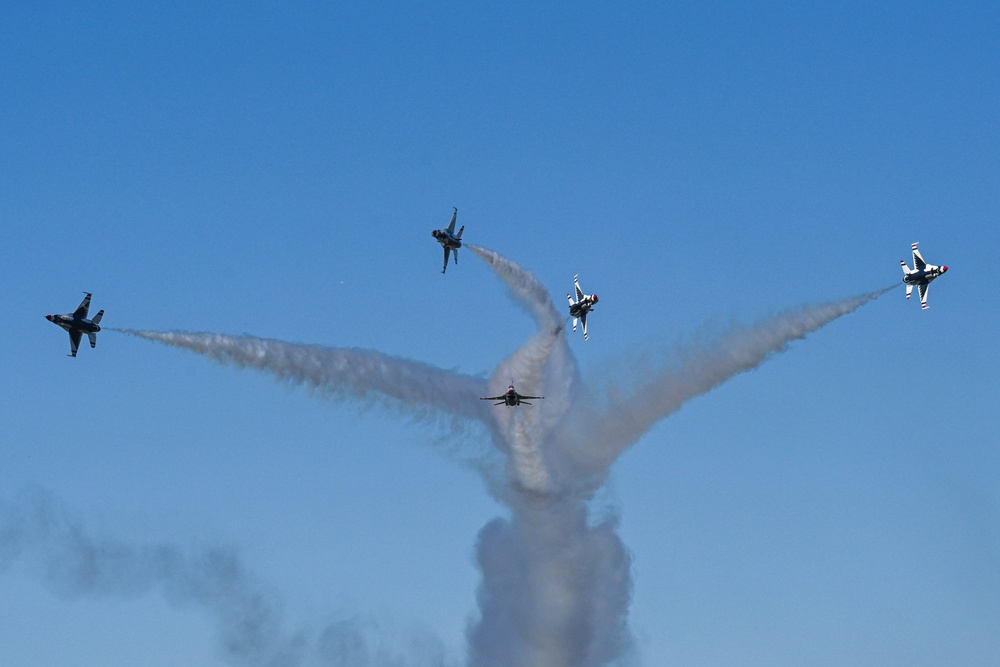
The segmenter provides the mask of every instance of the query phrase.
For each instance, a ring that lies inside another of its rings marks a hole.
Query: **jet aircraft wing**
[[[925,268],[926,264],[925,260],[922,257],[916,244],[912,244],[912,253],[914,265],[914,270],[919,271],[923,270]]]
[[[927,296],[929,289],[929,282],[924,282],[917,285],[922,309],[927,309]]]
[[[82,336],[82,332],[77,329],[70,329],[69,334],[71,345],[71,356],[75,357],[77,353],[81,340]]]
[[[88,312],[91,299],[91,293],[85,293],[86,295],[82,302],[74,312],[73,314],[74,318],[78,319],[82,319],[87,317]]]
[[[456,222],[457,218],[457,208],[455,208],[453,216],[447,229],[448,233],[454,236]]]
[[[584,298],[584,294],[577,280],[577,276],[574,276],[574,282],[576,297],[576,301],[580,301]]]

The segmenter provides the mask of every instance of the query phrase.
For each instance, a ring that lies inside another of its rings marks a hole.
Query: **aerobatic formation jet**
[[[573,331],[576,332],[578,321],[582,321],[582,327],[585,340],[588,340],[587,323],[588,313],[592,311],[593,307],[598,301],[598,297],[596,294],[588,295],[584,294],[578,282],[578,275],[574,275],[574,282],[576,300],[572,295],[567,294],[569,305],[569,313],[573,320]]]
[[[914,268],[909,268],[903,259],[900,263],[904,274],[903,281],[906,286],[906,299],[910,299],[913,287],[917,286],[922,309],[927,309],[927,295],[930,282],[946,272],[949,267],[932,265],[925,262],[918,249],[918,243],[911,243]]]
[[[500,395],[492,397],[483,397],[479,400],[484,400],[499,401],[493,405],[505,405],[508,407],[517,406],[521,404],[530,405],[532,404],[524,399],[544,399],[544,396],[529,396],[519,394],[514,388],[512,383],[506,392]]]
[[[69,356],[76,357],[83,333],[87,334],[92,348],[96,347],[96,333],[102,329],[99,325],[105,310],[100,311],[91,319],[87,319],[88,312],[92,294],[85,292],[85,297],[76,310],[70,314],[54,315],[50,314],[45,316],[47,320],[65,329],[69,334],[71,346],[71,352]]]
[[[432,236],[443,246],[444,252],[444,263],[442,273],[446,273],[449,257],[452,250],[455,254],[455,263],[457,266],[458,260],[458,250],[462,245],[461,237],[464,231],[464,224],[459,230],[456,236],[455,232],[455,228],[457,216],[457,208],[454,208],[453,216],[448,227],[442,230],[432,230]]]

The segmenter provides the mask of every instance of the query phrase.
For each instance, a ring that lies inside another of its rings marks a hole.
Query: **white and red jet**
[[[922,309],[927,309],[927,295],[929,287],[929,283],[941,275],[948,271],[948,267],[932,265],[925,262],[918,249],[918,243],[911,243],[914,266],[911,270],[902,259],[900,263],[904,274],[903,281],[906,286],[906,298],[910,300],[913,288],[917,286]]]
[[[569,313],[573,320],[573,331],[576,332],[578,321],[582,321],[583,334],[586,341],[588,339],[587,324],[588,313],[592,311],[593,307],[598,301],[598,296],[595,294],[587,295],[583,293],[578,281],[578,275],[574,275],[574,284],[576,297],[575,301],[571,294],[567,294],[569,305]]]

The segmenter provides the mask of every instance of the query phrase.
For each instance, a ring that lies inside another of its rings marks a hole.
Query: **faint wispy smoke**
[[[370,619],[345,618],[315,629],[286,629],[276,599],[247,571],[234,549],[217,547],[185,550],[168,543],[134,546],[117,539],[95,535],[48,493],[33,489],[14,502],[0,502],[0,572],[20,558],[39,568],[42,579],[57,594],[68,599],[133,598],[157,588],[170,603],[180,608],[197,608],[206,612],[218,628],[222,657],[231,664],[249,667],[377,667],[453,666],[439,640],[426,634],[410,635],[403,649],[392,648],[381,639],[376,623]]]
[[[760,364],[795,341],[883,294],[883,290],[838,302],[791,310],[750,325],[735,325],[718,335],[704,336],[675,351],[648,353],[617,380],[584,388],[563,330],[565,320],[535,276],[491,250],[468,245],[504,282],[514,299],[532,315],[539,329],[488,378],[463,375],[373,351],[290,344],[279,341],[208,334],[124,330],[132,335],[204,354],[220,362],[263,370],[331,397],[388,403],[416,416],[450,415],[456,428],[465,421],[484,425],[507,468],[499,476],[492,466],[481,466],[489,488],[509,508],[510,516],[493,520],[479,534],[476,554],[483,576],[477,595],[479,613],[466,630],[469,667],[540,665],[547,667],[590,667],[628,663],[633,652],[627,617],[632,588],[631,559],[618,534],[616,515],[610,511],[599,521],[588,512],[588,502],[603,483],[614,460],[652,426],[691,399]],[[512,381],[522,393],[543,393],[546,397],[528,408],[494,409],[477,397],[501,392]],[[331,642],[352,651],[350,638]]]

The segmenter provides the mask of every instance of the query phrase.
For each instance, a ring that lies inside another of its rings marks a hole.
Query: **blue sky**
[[[431,230],[445,225],[455,205],[468,241],[497,251],[532,271],[559,302],[578,272],[584,289],[602,297],[587,340],[569,340],[585,381],[614,371],[629,351],[667,349],[714,327],[871,291],[900,280],[897,263],[918,240],[926,258],[952,270],[932,287],[928,312],[904,300],[902,286],[690,404],[649,431],[618,463],[594,510],[618,512],[635,579],[629,621],[641,665],[993,664],[1000,647],[1000,455],[997,448],[997,318],[989,296],[999,201],[1000,12],[993,5],[732,3],[477,8],[458,3],[361,7],[256,3],[82,6],[36,3],[8,9],[0,30],[5,41],[0,264],[7,294],[0,497],[5,513],[47,499],[95,538],[131,545],[170,544],[189,554],[219,548],[233,552],[290,629],[353,619],[375,635],[432,637],[460,664],[480,578],[474,559],[477,533],[506,509],[490,498],[478,476],[444,452],[441,427],[357,402],[335,401],[191,354],[110,332],[69,360],[67,337],[42,317],[72,310],[89,290],[108,327],[215,332],[375,350],[467,373],[490,373],[535,330],[493,274],[466,249],[444,277]],[[0,557],[0,664],[163,665],[228,664],[207,611],[156,586],[109,592],[62,587],[44,547]]]

